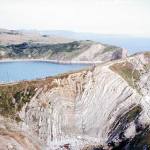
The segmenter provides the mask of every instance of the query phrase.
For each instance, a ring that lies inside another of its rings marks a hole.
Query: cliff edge
[[[0,112],[1,116],[0,125],[1,130],[0,137],[3,142],[0,143],[0,147],[10,147],[18,149],[27,149],[26,146],[32,145],[33,148],[27,148],[30,149],[47,149],[54,150],[58,149],[85,150],[94,150],[94,148],[105,149],[111,149],[116,148],[121,149],[126,148],[134,150],[141,149],[145,146],[150,146],[149,141],[150,131],[149,133],[150,116],[149,111],[150,107],[149,103],[150,99],[150,52],[146,52],[126,58],[105,63],[77,72],[62,75],[51,78],[47,78],[42,80],[30,81],[26,81],[14,84],[4,85],[0,85]],[[20,141],[20,136],[25,138]]]

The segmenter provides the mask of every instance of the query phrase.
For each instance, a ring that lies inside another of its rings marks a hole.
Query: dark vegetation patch
[[[112,141],[113,138],[117,136],[120,137],[124,135],[122,133],[126,130],[127,126],[127,124],[129,124],[131,122],[136,120],[139,116],[142,110],[141,106],[137,105],[137,106],[132,107],[129,111],[122,115],[117,117],[117,119],[112,125],[112,127],[110,127],[111,130],[109,134],[110,136],[108,140],[108,142]]]
[[[144,66],[145,71],[149,72],[150,70],[150,63],[146,64]]]
[[[9,118],[16,119],[18,122],[19,120],[19,118],[16,113],[21,110],[21,109],[25,103],[29,102],[30,100],[34,95],[36,91],[34,86],[18,84],[17,85],[5,86],[1,86],[0,89],[0,114],[6,117],[11,117]]]
[[[19,112],[25,104],[30,102],[30,101],[36,93],[37,89],[42,88],[44,89],[46,85],[47,90],[48,89],[50,89],[56,86],[57,85],[52,82],[53,80],[52,78],[48,78],[44,80],[29,81],[25,81],[14,84],[12,84],[0,85],[0,114],[6,117],[8,117],[12,119],[15,119],[16,121],[20,121],[20,119],[18,115],[17,114],[18,110]]]
[[[103,149],[102,145],[86,145],[81,149],[84,150],[103,150]]]
[[[145,57],[150,58],[150,52],[145,52],[144,55]]]
[[[3,47],[5,49],[6,53],[7,56],[13,58],[25,58],[29,56],[33,58],[48,57],[46,58],[56,57],[60,55],[60,56],[65,58],[66,57],[71,57],[71,58],[79,54],[84,50],[88,48],[94,42],[90,41],[76,41],[67,43],[51,44],[47,44],[37,43],[27,42],[19,44],[14,44]]]
[[[150,52],[145,52],[144,55],[145,58],[147,59],[148,63],[144,65],[146,71],[150,71]]]
[[[127,122],[131,122],[132,121],[141,113],[142,109],[140,105],[136,106],[129,110],[129,112],[127,112],[124,116],[125,120],[127,120]]]

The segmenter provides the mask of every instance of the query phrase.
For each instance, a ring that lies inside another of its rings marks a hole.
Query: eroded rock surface
[[[66,149],[76,150],[85,149],[94,150],[94,148],[105,149],[109,149],[118,148],[122,149],[126,147],[130,148],[135,145],[142,149],[144,145],[149,146],[148,139],[149,135],[144,133],[149,133],[149,127],[150,91],[150,70],[149,66],[150,62],[150,57],[149,53],[143,53],[127,58],[110,62],[92,67],[92,68],[78,72],[63,75],[52,78],[48,78],[44,80],[20,83],[13,85],[9,85],[12,89],[18,85],[22,84],[20,90],[27,91],[28,87],[32,86],[35,92],[33,96],[29,97],[29,101],[22,101],[23,105],[19,105],[20,103],[16,101],[12,107],[16,108],[19,111],[12,111],[14,115],[8,114],[8,118],[18,114],[20,120],[18,120],[18,128],[24,133],[29,132],[34,138],[38,140],[38,144],[43,148],[40,149],[47,149],[51,150]],[[8,85],[1,85],[4,96],[8,91],[3,89],[8,88]],[[24,91],[24,96],[20,99],[26,100],[24,97],[28,93]],[[9,97],[14,100],[15,93]],[[143,137],[145,144],[141,141],[140,137]],[[5,139],[8,143],[9,136]],[[7,125],[3,123],[3,127],[3,128]],[[140,142],[136,144],[138,140]],[[25,145],[29,145],[26,142]],[[132,147],[133,150],[136,147]],[[6,138],[2,136],[1,138]],[[1,97],[1,99],[5,97]]]

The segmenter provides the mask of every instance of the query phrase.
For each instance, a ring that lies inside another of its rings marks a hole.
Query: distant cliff
[[[113,149],[140,150],[150,146],[149,140],[150,134],[149,126],[150,124],[150,75],[150,54],[149,52],[143,53],[127,58],[108,62],[82,71],[39,80],[27,82],[23,82],[7,85],[0,85],[0,112],[1,116],[0,121],[0,140],[1,138],[0,146],[5,148],[9,147],[20,150],[21,149],[30,149],[69,150],[95,150],[96,148],[99,150],[106,149],[104,150]]]
[[[82,61],[98,61],[102,62],[107,61],[123,58],[127,56],[127,50],[115,46],[103,44],[96,42],[87,40],[79,41],[74,41],[74,40],[56,36],[52,35],[53,36],[47,35],[42,35],[38,32],[34,31],[34,32],[21,31],[0,29],[0,59],[43,59],[63,61],[75,61],[73,62]]]
[[[101,61],[101,62],[113,60],[123,58],[127,56],[127,50],[114,46],[106,45],[99,43],[98,43],[91,41],[73,41],[75,42],[56,44],[47,44],[35,43],[31,43],[13,44],[5,46],[3,45],[0,46],[0,58],[3,59],[9,58],[10,59],[46,59],[50,60],[67,61]]]

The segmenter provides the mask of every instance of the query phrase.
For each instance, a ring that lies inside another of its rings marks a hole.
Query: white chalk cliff
[[[105,63],[81,71],[60,76],[51,79],[51,82],[46,78],[43,83],[37,86],[34,96],[30,97],[30,101],[25,104],[18,113],[21,120],[20,122],[16,123],[10,119],[1,118],[0,123],[0,127],[3,132],[0,133],[0,143],[0,147],[16,149],[43,149],[51,150],[68,149],[75,150],[86,149],[92,150],[92,145],[102,145],[104,149],[108,149],[114,146],[107,143],[118,143],[126,139],[133,138],[144,130],[150,123],[150,57],[149,53],[142,53],[131,57]],[[137,129],[140,125],[142,129],[138,133]],[[123,133],[123,139],[121,136]]]

